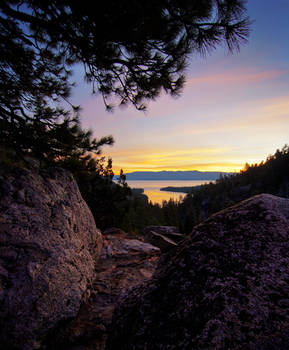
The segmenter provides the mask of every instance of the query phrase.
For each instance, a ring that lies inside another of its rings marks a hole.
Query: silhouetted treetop
[[[244,0],[149,0],[145,1],[133,0],[110,0],[98,2],[95,10],[95,2],[87,1],[52,0],[48,1],[32,0],[21,1],[3,0],[0,5],[1,15],[0,19],[1,45],[1,91],[7,85],[11,88],[1,97],[1,105],[8,101],[12,113],[28,116],[21,108],[37,95],[55,99],[60,97],[67,98],[69,93],[68,73],[72,63],[84,63],[86,79],[93,84],[93,89],[101,93],[108,108],[108,98],[114,95],[118,97],[120,104],[132,103],[139,109],[145,109],[144,100],[156,98],[162,89],[171,94],[178,94],[184,83],[183,72],[190,53],[203,53],[215,47],[222,42],[226,42],[230,50],[238,49],[240,44],[248,35],[248,20],[245,14]]]

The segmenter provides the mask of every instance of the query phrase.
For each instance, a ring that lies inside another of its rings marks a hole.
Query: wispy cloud
[[[237,137],[242,130],[246,130],[248,132],[256,132],[256,130],[264,130],[266,129],[269,134],[272,130],[272,127],[282,126],[284,128],[289,129],[289,95],[278,97],[255,100],[246,104],[235,105],[235,106],[223,111],[221,116],[219,111],[215,111],[216,117],[214,118],[206,119],[196,127],[194,120],[186,123],[185,128],[182,124],[175,128],[174,133],[177,134],[196,136],[197,135],[208,135],[229,132],[235,132]]]
[[[220,73],[216,74],[209,74],[197,77],[194,77],[188,80],[186,84],[187,87],[198,86],[201,84],[217,85],[228,84],[250,84],[256,82],[260,82],[266,80],[274,79],[289,73],[289,70],[271,70],[260,72],[254,71],[250,69],[246,70],[238,70],[224,71]]]

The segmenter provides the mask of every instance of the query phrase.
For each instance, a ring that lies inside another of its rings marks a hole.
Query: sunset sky
[[[101,97],[91,94],[91,88],[84,83],[78,70],[75,74],[77,85],[73,92],[73,102],[82,106],[82,127],[93,129],[95,137],[113,135],[115,142],[114,147],[104,147],[104,155],[112,157],[115,174],[122,168],[125,172],[138,171],[181,170],[222,171],[239,171],[246,162],[253,163],[259,162],[289,142],[289,0],[249,0],[247,5],[249,17],[254,21],[251,27],[252,31],[247,44],[241,48],[241,53],[229,54],[226,49],[221,47],[206,57],[192,56],[187,71],[187,81],[182,95],[176,99],[164,95],[154,102],[149,103],[147,113],[139,112],[132,107],[122,109],[116,108],[113,113],[106,113]]]

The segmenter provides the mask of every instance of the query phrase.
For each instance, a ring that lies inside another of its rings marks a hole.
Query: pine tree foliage
[[[197,52],[204,53],[223,42],[227,43],[229,50],[239,49],[239,43],[247,39],[249,22],[245,14],[244,0],[178,0],[142,1],[134,0],[126,1],[112,0],[100,3],[96,12],[95,3],[88,1],[77,2],[61,0],[42,1],[38,0],[15,1],[5,0],[1,2],[1,26],[4,55],[3,62],[9,65],[9,69],[4,70],[5,76],[21,94],[18,98],[42,94],[52,98],[68,96],[69,88],[67,81],[71,64],[81,62],[85,67],[87,80],[92,81],[95,88],[103,94],[105,100],[113,93],[119,97],[121,105],[131,101],[137,108],[144,108],[142,100],[155,98],[160,92],[161,88],[172,94],[177,94],[185,81],[182,73],[186,65],[188,54]]]
[[[116,97],[120,105],[131,103],[138,109],[145,110],[145,101],[155,99],[163,90],[173,95],[179,94],[184,84],[184,71],[191,53],[204,53],[224,42],[230,50],[238,49],[241,42],[247,39],[249,22],[245,12],[245,0],[150,0],[146,1],[132,0],[110,0],[98,3],[95,11],[95,2],[87,1],[52,0],[48,1],[34,0],[1,0],[0,5],[0,135],[2,142],[21,151],[31,147],[34,133],[36,138],[45,131],[50,135],[56,135],[66,126],[79,126],[67,110],[77,113],[78,106],[70,106],[64,109],[64,100],[68,103],[72,84],[69,77],[74,64],[81,63],[84,67],[86,80],[92,84],[93,91],[101,93],[106,107],[111,109],[111,101]]]

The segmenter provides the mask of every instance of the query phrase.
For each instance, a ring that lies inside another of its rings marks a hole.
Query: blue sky
[[[150,104],[147,113],[138,112],[132,107],[117,109],[112,113],[106,113],[101,97],[91,94],[91,88],[84,83],[79,70],[74,73],[77,85],[73,92],[73,102],[82,106],[81,118],[83,127],[92,129],[96,137],[113,134],[116,145],[104,148],[104,155],[112,156],[115,173],[121,168],[126,172],[138,170],[209,170],[238,171],[244,166],[245,162],[254,163],[262,160],[289,141],[289,44],[288,40],[289,26],[289,0],[249,0],[247,4],[248,14],[253,22],[248,43],[241,47],[240,53],[228,54],[227,49],[222,46],[206,57],[192,56],[187,71],[187,82],[181,96],[176,99],[165,95]]]

